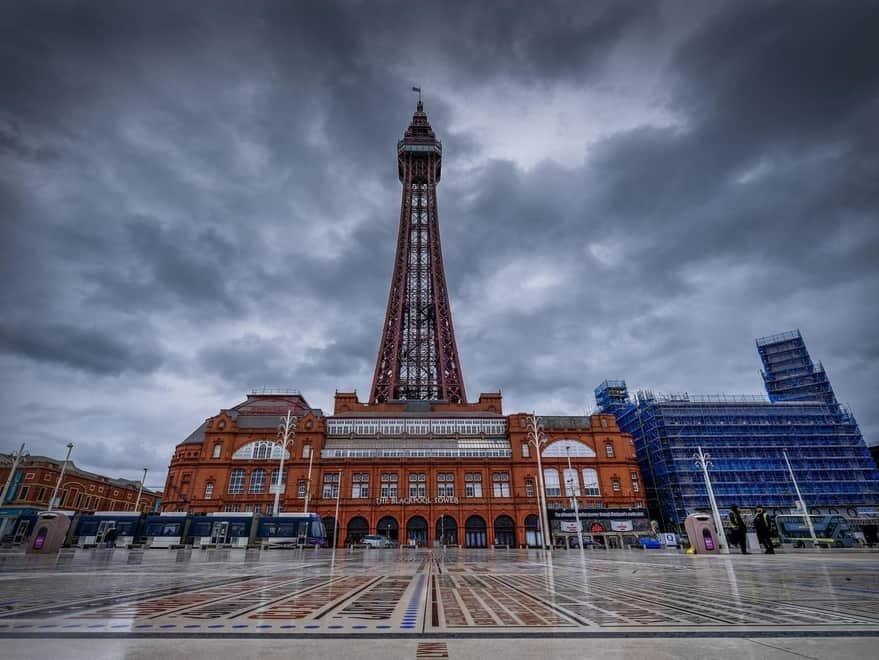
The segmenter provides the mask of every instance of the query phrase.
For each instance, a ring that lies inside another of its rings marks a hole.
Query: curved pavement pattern
[[[640,551],[575,552],[441,550],[273,551],[213,550],[116,550],[63,551],[57,558],[0,554],[0,638],[252,638],[314,637],[412,639],[422,657],[441,657],[448,640],[504,638],[540,638],[665,637],[764,638],[793,637],[864,637],[879,636],[879,554],[835,552],[771,556],[691,556]]]

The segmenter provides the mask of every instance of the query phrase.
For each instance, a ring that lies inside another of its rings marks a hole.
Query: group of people
[[[774,548],[771,536],[771,519],[762,506],[757,506],[753,523],[758,541],[765,549],[763,554],[775,554]],[[732,526],[734,538],[729,539],[731,545],[738,544],[742,554],[749,554],[747,547],[747,524],[738,509],[738,505],[733,505],[730,510],[729,519]]]

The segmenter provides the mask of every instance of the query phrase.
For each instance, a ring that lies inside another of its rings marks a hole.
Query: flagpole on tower
[[[417,92],[419,97],[419,103],[423,102],[422,101],[422,92],[420,87],[416,87],[414,86],[411,88],[413,92]]]

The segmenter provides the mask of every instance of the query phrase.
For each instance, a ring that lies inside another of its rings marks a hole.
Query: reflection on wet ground
[[[693,556],[635,551],[601,552],[434,550],[283,551],[203,550],[99,550],[64,551],[56,558],[0,554],[0,637],[156,636],[381,635],[437,637],[462,635],[581,636],[704,634],[731,636],[811,634],[879,634],[879,554],[839,553],[740,557]]]

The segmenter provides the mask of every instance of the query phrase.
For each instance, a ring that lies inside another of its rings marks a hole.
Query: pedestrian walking
[[[111,548],[115,547],[115,543],[117,536],[117,531],[115,527],[109,529],[106,533],[104,537],[105,544],[107,548]]]
[[[735,541],[740,546],[742,554],[749,554],[747,547],[747,526],[736,505],[732,505],[729,515],[729,520],[732,526],[735,537]]]
[[[764,554],[774,554],[774,548],[771,536],[771,522],[768,514],[761,505],[756,508],[756,514],[754,520],[754,527],[759,543],[765,547]]]

